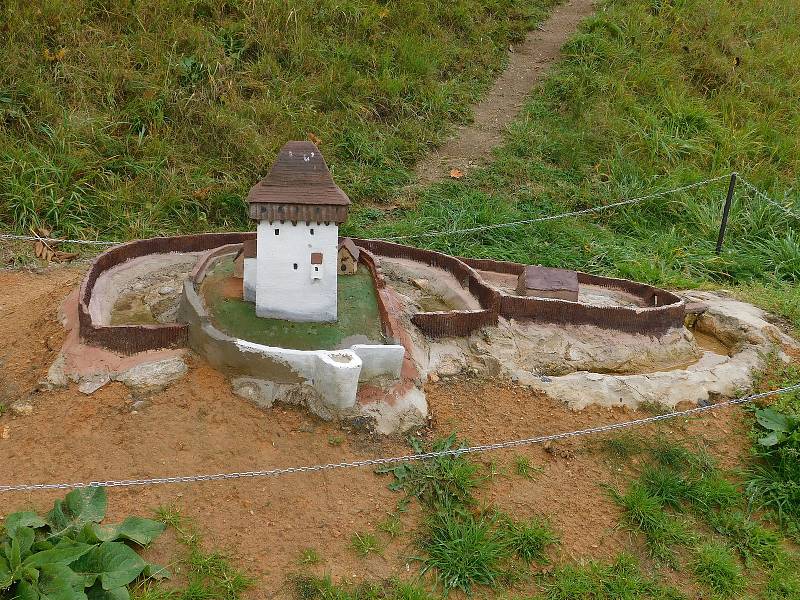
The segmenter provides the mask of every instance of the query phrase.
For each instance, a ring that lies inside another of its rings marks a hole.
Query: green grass
[[[356,336],[365,336],[372,343],[384,343],[384,339],[374,283],[368,271],[361,269],[354,275],[338,275],[338,317],[335,323],[306,323],[256,317],[254,304],[237,299],[226,298],[215,292],[214,284],[220,282],[232,272],[232,262],[223,260],[209,275],[204,283],[203,288],[210,314],[216,326],[226,333],[242,339],[267,345],[304,350],[319,349],[334,349],[349,345]]]
[[[591,560],[586,564],[565,566],[558,569],[543,581],[544,593],[540,596],[544,600],[616,600],[620,599],[633,600],[679,600],[686,597],[673,588],[661,584],[643,574],[638,561],[630,554],[622,554],[610,564]]]
[[[250,186],[264,175],[278,148],[287,140],[317,136],[336,178],[354,200],[382,200],[409,179],[408,166],[445,133],[451,124],[467,121],[470,106],[502,66],[509,46],[545,16],[552,0],[482,0],[371,2],[364,0],[338,0],[252,3],[239,0],[149,0],[124,4],[100,0],[9,1],[0,5],[0,62],[5,66],[0,74],[0,229],[22,232],[45,221],[60,235],[124,239],[146,237],[161,233],[247,227],[244,198]]]
[[[306,548],[301,550],[298,561],[301,565],[305,565],[307,566],[319,564],[322,560],[321,556],[316,549],[312,548]]]
[[[526,479],[533,480],[537,477],[536,476],[542,473],[543,468],[535,465],[532,465],[529,458],[523,455],[520,455],[514,458],[514,469],[517,475]]]
[[[435,596],[430,594],[422,587],[412,583],[395,580],[390,580],[377,583],[364,583],[356,585],[334,584],[330,576],[318,577],[311,575],[304,574],[292,577],[291,580],[294,597],[298,600],[435,600]]]
[[[395,479],[390,485],[390,489],[404,492],[408,498],[417,498],[427,507],[433,509],[441,506],[448,507],[466,507],[474,504],[473,490],[482,483],[482,478],[478,475],[479,467],[473,463],[464,455],[446,455],[423,461],[415,461],[378,469],[378,473],[391,473]],[[467,446],[466,441],[459,443],[454,433],[447,438],[436,441],[429,448],[435,452]],[[411,439],[412,448],[420,454],[425,450],[419,440]]]
[[[184,555],[168,566],[174,573],[185,576],[188,581],[185,586],[177,588],[168,582],[145,580],[131,590],[131,599],[139,600],[239,600],[244,592],[254,585],[254,580],[231,565],[229,558],[222,552],[204,550],[201,537],[195,525],[174,506],[164,506],[157,510],[156,517],[175,531],[178,541],[184,549]]]
[[[744,578],[733,554],[724,546],[714,543],[708,543],[698,548],[691,568],[698,580],[708,586],[718,598],[730,598],[742,591],[745,586]]]
[[[800,188],[800,75],[800,64],[791,58],[800,52],[800,13],[794,3],[715,0],[667,4],[648,0],[606,0],[564,49],[565,56],[511,126],[490,167],[470,172],[464,179],[437,184],[418,192],[415,207],[383,222],[380,211],[364,208],[348,227],[378,235],[407,235],[525,219],[588,207],[655,192],[736,170],[783,202],[783,192]],[[727,180],[712,185],[583,218],[572,218],[519,227],[419,239],[414,242],[458,255],[496,258],[624,277],[670,287],[741,286],[741,295],[760,300],[799,325],[797,281],[800,276],[800,239],[797,234],[798,220],[752,196],[742,185],[738,186],[723,253],[717,257],[714,250]],[[786,199],[800,213],[796,191]]]
[[[350,544],[351,549],[357,553],[361,557],[365,557],[373,553],[381,553],[381,547],[377,538],[374,534],[367,532],[357,532],[352,535]]]

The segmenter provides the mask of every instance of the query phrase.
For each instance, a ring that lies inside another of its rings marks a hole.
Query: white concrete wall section
[[[330,322],[337,319],[337,262],[338,226],[334,224],[275,222],[261,221],[258,226],[257,237],[256,314],[260,317],[277,318],[295,321]],[[322,264],[312,265],[311,255],[318,252],[322,254]]]
[[[328,351],[324,350],[306,351],[266,346],[242,340],[236,338],[235,343],[240,352],[248,352],[286,364],[319,393],[326,405],[333,409],[345,409],[355,405],[359,378],[362,367],[362,362],[358,355],[351,350],[342,350]]]
[[[386,378],[390,380],[396,380],[400,378],[403,361],[405,354],[405,348],[401,345],[377,345],[355,344],[350,349],[361,358],[363,364],[360,375],[360,381],[367,381],[378,378]]]
[[[254,258],[248,258],[244,260],[243,297],[245,301],[256,303],[257,276],[257,260]]]

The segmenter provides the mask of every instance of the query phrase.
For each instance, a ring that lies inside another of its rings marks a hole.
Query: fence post
[[[716,254],[720,255],[722,248],[725,233],[727,226],[728,219],[736,182],[737,175],[734,171],[731,176],[723,211],[722,218],[716,245]]]

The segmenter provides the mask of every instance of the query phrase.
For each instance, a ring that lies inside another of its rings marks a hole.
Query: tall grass
[[[469,118],[469,107],[502,65],[509,44],[544,17],[552,0],[402,0],[390,3],[355,0],[256,2],[241,0],[145,0],[134,2],[99,0],[11,0],[0,5],[0,228],[20,231],[45,222],[67,236],[129,238],[164,233],[247,227],[244,200],[248,187],[265,173],[278,148],[288,139],[318,138],[339,182],[354,199],[384,200],[391,189],[408,181],[407,167],[453,124]]]
[[[800,54],[800,6],[788,0],[767,3],[750,0],[691,0],[670,3],[647,0],[606,0],[564,48],[565,55],[507,132],[504,145],[495,152],[494,162],[486,169],[468,172],[464,179],[435,185],[418,193],[414,209],[394,214],[394,220],[375,223],[378,213],[366,211],[351,227],[377,235],[409,235],[531,218],[644,195],[737,170],[780,200],[799,208],[800,166],[800,64],[794,57]],[[412,240],[419,244],[462,255],[483,256],[585,270],[678,287],[708,284],[743,285],[746,293],[763,298],[798,322],[796,282],[800,277],[799,220],[757,198],[740,184],[735,196],[723,253],[718,257],[714,251],[727,180],[704,187],[593,215],[518,227]]]

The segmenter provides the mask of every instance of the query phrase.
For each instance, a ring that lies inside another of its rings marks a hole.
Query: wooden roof
[[[353,242],[351,238],[346,237],[339,243],[338,248],[339,249],[345,248],[353,258],[353,259],[357,261],[360,255],[360,248]]]
[[[257,220],[279,221],[342,222],[346,220],[350,199],[335,183],[320,151],[315,144],[309,141],[289,141],[282,147],[268,175],[258,183],[252,187],[248,195],[249,211],[250,217]]]

